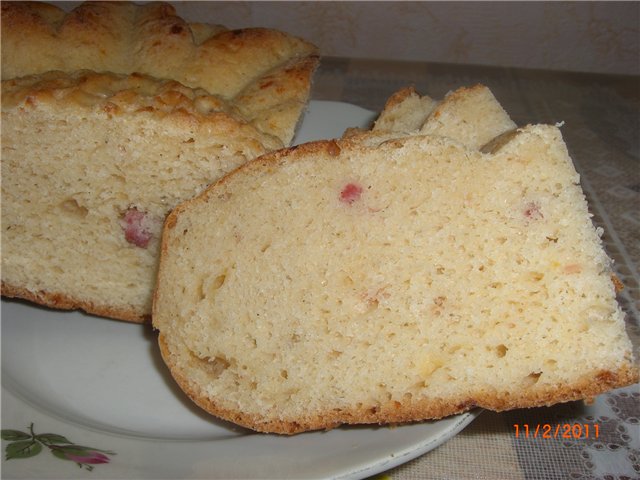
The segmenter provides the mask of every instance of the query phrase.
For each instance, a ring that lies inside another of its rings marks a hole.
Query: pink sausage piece
[[[126,210],[120,222],[123,229],[126,241],[138,247],[143,248],[147,247],[152,237],[152,234],[149,227],[150,222],[147,216],[146,212],[140,211],[135,207],[131,207]]]
[[[362,191],[362,187],[358,185],[353,183],[348,183],[342,190],[340,196],[341,201],[350,205],[356,201],[361,197]]]

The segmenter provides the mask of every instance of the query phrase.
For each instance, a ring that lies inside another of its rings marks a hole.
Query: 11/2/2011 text
[[[600,428],[599,424],[593,424],[569,423],[552,425],[548,423],[540,424],[523,424],[513,424],[516,438],[538,438],[549,439],[553,438],[568,439],[595,439],[599,438]]]

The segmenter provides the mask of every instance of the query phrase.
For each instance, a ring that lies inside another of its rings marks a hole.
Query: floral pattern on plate
[[[36,434],[33,429],[35,424],[31,423],[27,432],[18,430],[6,429],[1,430],[1,439],[9,442],[5,449],[5,460],[32,458],[48,448],[55,458],[74,462],[81,468],[92,471],[96,465],[110,462],[109,455],[117,455],[112,451],[75,444],[62,435],[51,433]]]

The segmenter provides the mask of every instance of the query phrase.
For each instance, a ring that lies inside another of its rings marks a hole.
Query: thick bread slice
[[[479,149],[488,142],[500,135],[516,128],[516,125],[498,102],[493,94],[486,86],[478,85],[471,87],[463,87],[448,94],[440,104],[436,106],[418,132],[424,134],[442,135],[448,137],[454,135],[465,138],[464,144],[473,149]]]
[[[413,87],[406,87],[393,94],[387,101],[383,109],[370,130],[349,129],[343,137],[358,137],[365,143],[375,143],[383,140],[407,135],[424,134],[439,135],[454,139],[473,149],[480,149],[494,138],[513,130],[517,127],[486,85],[479,84],[471,87],[462,87],[446,95],[444,99],[438,102],[427,96],[420,96]]]
[[[227,102],[200,89],[191,89],[177,82],[138,75],[97,74],[88,71],[72,74],[54,72],[2,82],[2,295],[20,297],[58,308],[81,308],[92,313],[138,322],[149,319],[157,262],[160,233],[165,216],[175,205],[199,193],[212,182],[241,164],[262,154],[282,147],[281,140],[264,132],[246,120]]]
[[[307,42],[278,31],[256,28],[230,31],[221,26],[188,23],[177,15],[173,6],[160,2],[137,5],[131,2],[87,2],[80,4],[68,13],[54,6],[37,2],[2,2],[2,78],[7,79],[55,70],[70,72],[87,69],[99,72],[113,72],[121,74],[141,73],[160,78],[172,79],[193,88],[201,88],[234,104],[250,120],[260,120],[255,124],[266,133],[277,137],[287,146],[292,140],[298,120],[307,102],[311,77],[318,63],[318,53],[316,47]]]
[[[601,247],[600,232],[593,227],[582,190],[558,128],[550,126],[530,126],[520,130],[492,153],[483,153],[441,136],[411,136],[368,146],[356,139],[312,143],[262,156],[215,183],[200,196],[177,207],[166,220],[152,317],[163,356],[178,384],[201,407],[215,415],[259,431],[289,434],[345,424],[403,422],[434,419],[479,407],[499,410],[546,405],[585,398],[638,381],[638,374],[611,278],[610,261]]]
[[[387,101],[382,111],[376,120],[372,129],[375,131],[388,131],[409,133],[418,131],[424,124],[431,113],[439,103],[428,95],[420,96],[413,87],[405,87],[391,95]]]

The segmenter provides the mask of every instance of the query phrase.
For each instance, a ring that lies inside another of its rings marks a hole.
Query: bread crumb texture
[[[588,397],[638,380],[611,276],[610,262],[590,218],[578,177],[557,127],[531,126],[519,130],[488,154],[437,135],[412,135],[370,146],[355,138],[309,144],[263,156],[233,172],[195,199],[180,205],[170,216],[165,229],[153,317],[163,355],[177,381],[196,403],[216,415],[260,431],[287,433],[329,428],[345,423],[387,423],[433,419],[479,407],[497,410],[545,405]]]
[[[3,295],[18,296],[59,308],[82,308],[94,313],[135,321],[149,319],[157,265],[160,234],[165,217],[176,204],[198,194],[213,181],[245,162],[283,145],[277,138],[263,133],[230,113],[234,109],[227,102],[200,89],[192,89],[172,80],[161,80],[140,74],[124,75],[79,71],[72,74],[54,72],[2,81],[2,199]]]

